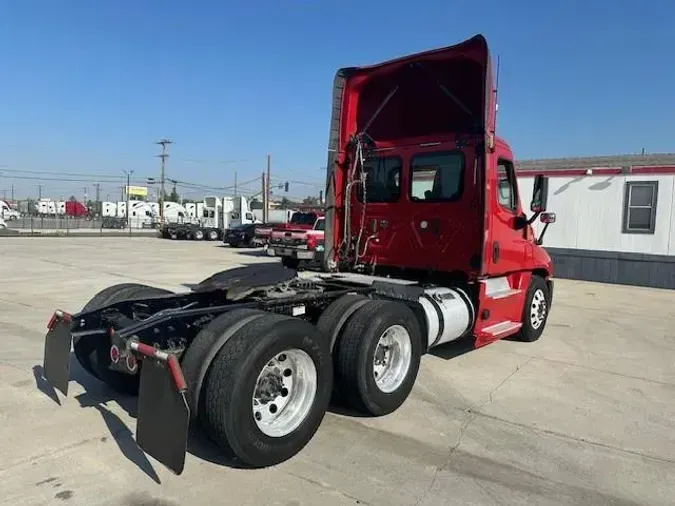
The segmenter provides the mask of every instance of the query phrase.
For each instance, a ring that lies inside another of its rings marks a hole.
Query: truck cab
[[[0,218],[1,218],[7,221],[18,220],[21,216],[20,212],[16,211],[10,206],[8,202],[0,200]]]
[[[535,284],[550,305],[553,269],[551,260],[530,226],[537,217],[546,223],[554,222],[556,216],[546,212],[548,182],[544,176],[536,177],[529,218],[524,211],[518,189],[513,153],[507,142],[496,135],[496,97],[487,42],[480,34],[459,44],[366,67],[340,69],[335,76],[328,159],[324,269],[331,272],[355,272],[396,277],[462,289],[470,297],[478,315],[473,329],[477,346],[520,331],[528,293]]]

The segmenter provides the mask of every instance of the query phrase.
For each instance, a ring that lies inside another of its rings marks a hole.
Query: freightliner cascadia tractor
[[[434,347],[458,340],[477,348],[507,336],[533,342],[542,335],[551,306],[553,289],[551,258],[541,246],[542,236],[556,215],[546,212],[547,179],[536,177],[529,215],[522,210],[511,148],[495,134],[496,98],[487,43],[480,34],[457,45],[408,56],[369,67],[340,69],[335,76],[326,190],[325,254],[321,271],[302,275],[275,262],[236,268],[217,273],[181,294],[130,282],[109,287],[94,296],[78,314],[56,310],[47,328],[44,362],[45,379],[67,396],[71,348],[76,359],[87,372],[118,392],[138,396],[136,439],[142,449],[179,475],[183,471],[189,426],[205,431],[212,441],[250,467],[273,466],[299,453],[319,428],[331,398],[374,417],[389,414],[404,404],[416,380],[422,355]],[[531,225],[538,217],[546,226],[537,238]]]

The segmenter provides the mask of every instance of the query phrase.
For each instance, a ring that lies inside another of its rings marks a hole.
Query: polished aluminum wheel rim
[[[547,304],[545,295],[542,289],[537,289],[534,294],[530,309],[530,320],[532,328],[536,330],[543,324],[546,317]]]
[[[282,437],[288,435],[299,427],[309,414],[315,399],[317,390],[317,369],[312,359],[305,351],[298,349],[291,349],[279,353],[266,364],[257,379],[252,402],[253,417],[259,429],[266,435],[270,437]]]
[[[381,336],[376,347],[373,362],[373,373],[376,385],[383,393],[391,393],[398,389],[404,381],[408,373],[412,359],[412,344],[410,336],[406,328],[400,325],[395,325],[388,328]]]

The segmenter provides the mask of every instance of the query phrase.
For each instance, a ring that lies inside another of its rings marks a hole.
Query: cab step
[[[493,338],[497,339],[516,333],[522,326],[522,322],[516,322],[507,320],[489,326],[481,330],[482,333],[487,334]]]

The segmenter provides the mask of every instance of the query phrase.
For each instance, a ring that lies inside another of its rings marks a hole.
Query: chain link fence
[[[69,217],[52,217],[28,216],[5,218],[6,231],[21,235],[120,235],[125,234],[130,235],[157,236],[157,224],[140,219],[130,218],[128,227],[126,219],[108,217],[93,219]]]

